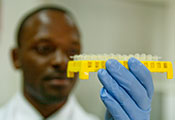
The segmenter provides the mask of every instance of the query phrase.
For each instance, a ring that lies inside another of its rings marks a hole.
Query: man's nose
[[[57,50],[55,53],[51,62],[52,67],[56,70],[61,70],[65,71],[67,68],[67,63],[69,59],[67,55],[62,51],[61,50]]]

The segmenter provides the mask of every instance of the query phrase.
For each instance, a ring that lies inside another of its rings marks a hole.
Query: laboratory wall
[[[101,54],[105,53],[108,54],[112,53],[127,54],[143,53],[161,56],[165,60],[173,61],[175,54],[174,46],[175,44],[174,36],[175,18],[174,20],[175,10],[174,3],[165,1],[158,2],[131,0],[30,0],[26,1],[22,0],[3,0],[2,11],[3,9],[2,20],[2,38],[0,42],[0,99],[0,106],[4,105],[14,94],[22,88],[22,80],[20,71],[16,71],[13,67],[11,62],[10,53],[11,48],[14,47],[15,41],[15,29],[21,17],[27,12],[32,9],[42,5],[56,5],[64,7],[68,9],[74,14],[82,35],[82,39],[83,53],[96,54],[100,53]],[[153,99],[153,107],[151,116],[152,120],[174,120],[175,118],[172,111],[175,111],[175,105],[173,99],[175,103],[175,94],[172,93],[175,91],[175,80],[166,80],[166,74],[153,74],[153,78],[155,87],[155,95]],[[97,78],[96,73],[92,73],[89,80],[79,80],[74,90],[79,102],[85,109],[87,111],[97,115],[102,119],[104,118],[105,108],[99,97],[100,90],[102,86]]]
[[[1,36],[1,31],[2,27],[1,29],[2,25],[2,1],[0,0],[0,41],[1,39],[2,34]]]

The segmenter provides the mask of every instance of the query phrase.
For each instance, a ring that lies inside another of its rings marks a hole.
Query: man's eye
[[[68,53],[69,56],[74,56],[72,55],[80,54],[80,51],[78,50],[72,49],[74,50],[69,50]]]
[[[54,47],[50,46],[37,46],[35,49],[37,53],[41,54],[42,55],[48,55],[48,54],[53,52],[55,49]]]

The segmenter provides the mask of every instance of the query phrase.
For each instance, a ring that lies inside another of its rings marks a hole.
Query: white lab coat
[[[26,100],[22,94],[23,93],[17,93],[12,99],[10,102],[5,105],[0,109],[0,120],[99,120],[97,117],[86,112],[84,110],[78,103],[76,99],[73,95],[70,96],[66,104],[57,112],[53,114],[53,115],[46,119],[44,119],[38,111]]]

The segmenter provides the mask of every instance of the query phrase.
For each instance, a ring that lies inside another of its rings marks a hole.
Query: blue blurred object
[[[154,90],[151,73],[149,71],[141,62],[134,58],[130,58],[128,61],[128,65],[129,69],[128,71],[122,64],[120,64],[117,60],[111,59],[106,62],[106,70],[102,69],[101,68],[98,72],[98,77],[101,82],[103,86],[103,87],[100,94],[101,98],[105,105],[107,109],[105,120],[150,120],[151,103]]]

